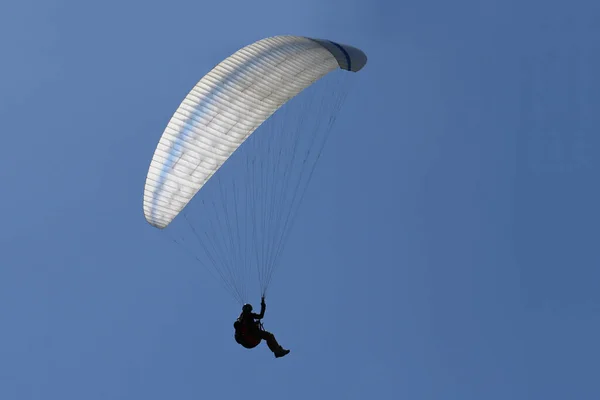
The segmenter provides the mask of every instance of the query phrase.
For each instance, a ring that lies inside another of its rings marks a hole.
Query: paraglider
[[[254,348],[260,344],[261,340],[265,340],[269,348],[273,353],[276,358],[283,357],[291,351],[283,348],[277,341],[272,333],[265,330],[260,321],[264,317],[266,306],[264,296],[261,300],[261,309],[260,314],[253,313],[253,308],[251,304],[247,303],[242,307],[242,311],[239,317],[234,323],[235,334],[234,336],[237,343],[248,349]]]
[[[202,255],[192,254],[198,262],[208,267],[240,305],[247,303],[247,279],[256,274],[263,300],[280,259],[290,231],[318,160],[345,97],[345,84],[322,91],[296,109],[301,112],[297,118],[287,107],[302,92],[309,96],[311,87],[335,70],[358,72],[366,65],[367,57],[360,49],[326,40],[295,36],[274,36],[257,41],[239,50],[218,64],[194,86],[172,116],[158,143],[148,169],[143,196],[143,212],[148,223],[161,230],[171,226],[177,216],[182,215],[196,244],[189,245],[189,239],[172,238],[175,243],[188,247],[189,252],[202,251]],[[259,339],[265,339],[272,349],[280,349],[273,335],[258,329]],[[184,211],[201,190],[197,203],[204,211],[191,214]],[[278,115],[282,115],[282,122],[276,123]]]

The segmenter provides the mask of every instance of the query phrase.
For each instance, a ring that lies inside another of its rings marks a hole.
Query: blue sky
[[[0,233],[0,399],[197,399],[201,398],[322,399],[600,399],[600,316],[598,231],[600,124],[600,58],[598,48],[600,4],[593,1],[438,1],[387,2],[347,1],[124,2],[34,1],[4,2],[0,5],[0,115],[3,143],[0,147],[3,223]],[[156,143],[174,110],[193,85],[217,63],[246,44],[280,33],[332,39],[364,49],[370,61],[354,78],[353,87],[319,165],[269,295],[265,324],[292,353],[276,361],[264,345],[251,351],[240,348],[232,339],[232,324],[240,309],[207,272],[189,259],[144,220],[141,205],[145,175]]]

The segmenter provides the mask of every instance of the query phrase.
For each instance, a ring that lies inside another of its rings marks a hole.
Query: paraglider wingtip
[[[367,56],[363,51],[353,46],[338,43],[330,40],[318,39],[312,39],[330,51],[332,55],[336,58],[341,69],[353,72],[358,72],[367,64]]]

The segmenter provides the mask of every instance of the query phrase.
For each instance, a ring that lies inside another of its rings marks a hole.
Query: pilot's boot
[[[291,351],[288,349],[283,349],[280,345],[278,349],[274,352],[275,357],[277,358],[282,357],[288,354]]]

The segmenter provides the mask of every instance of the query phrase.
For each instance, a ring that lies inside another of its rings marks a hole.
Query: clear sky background
[[[13,0],[0,3],[0,168],[2,224],[0,231],[0,400],[199,399],[441,399],[445,400],[600,399],[600,271],[598,189],[600,142],[600,4],[596,1],[331,1],[100,1]],[[353,89],[320,162],[269,295],[265,324],[292,353],[276,360],[264,344],[250,352],[233,342],[232,324],[240,309],[212,277],[145,222],[141,208],[144,180],[154,148],[171,115],[190,88],[217,63],[244,45],[280,33],[332,39],[364,49],[370,59],[365,69],[354,76]]]

